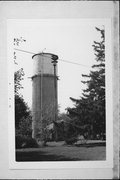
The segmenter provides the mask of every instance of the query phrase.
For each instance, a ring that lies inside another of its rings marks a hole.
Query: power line
[[[58,60],[64,62],[77,65],[89,68],[91,68],[91,66],[85,65],[79,63],[66,60],[60,59]],[[36,53],[31,52],[19,49],[15,48],[14,47],[15,50],[20,51],[26,53],[32,54],[35,55]],[[44,57],[48,57],[49,59],[49,57],[44,55]]]
[[[27,53],[35,55],[36,53],[31,52],[19,49],[15,48],[13,49],[15,50]]]
[[[88,67],[90,68],[91,66],[84,65],[82,64],[70,61],[61,59],[59,59],[59,61],[63,61],[64,62],[73,64],[81,66]]]

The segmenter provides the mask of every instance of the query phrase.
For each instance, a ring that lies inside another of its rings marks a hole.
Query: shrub
[[[16,149],[25,148],[37,148],[38,146],[38,145],[35,139],[25,136],[21,136],[20,135],[16,136]]]
[[[34,148],[32,147],[37,148],[38,146],[38,145],[35,139],[31,138],[26,138],[26,141],[24,145],[23,144],[23,148]]]
[[[71,138],[66,138],[65,140],[66,144],[72,145],[73,144],[77,141],[77,138],[75,137],[69,137]]]
[[[24,143],[24,138],[22,136],[18,136],[18,134],[15,139],[15,143],[16,149],[21,148],[23,143]]]

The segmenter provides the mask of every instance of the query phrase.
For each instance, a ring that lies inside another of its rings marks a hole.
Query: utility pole
[[[57,80],[56,67],[58,60],[57,62],[58,57],[56,56],[52,56],[52,60],[54,61],[52,61],[54,68],[54,89],[55,93],[54,100],[54,120],[56,123],[57,119],[57,107],[58,109],[57,102]],[[56,141],[57,139],[57,130],[56,132]]]
[[[42,90],[43,82],[43,55],[42,53],[41,64],[41,72],[40,75],[41,75],[40,79],[41,77],[40,82],[40,101],[41,99],[40,106],[40,112],[41,126],[41,138],[43,142],[43,96],[42,98],[43,94],[42,95],[43,91],[43,88]]]
[[[57,80],[56,69],[56,65],[58,61],[57,60],[52,58],[54,60],[52,61],[54,68],[54,84],[55,96],[54,101],[55,115],[55,122],[57,119]]]

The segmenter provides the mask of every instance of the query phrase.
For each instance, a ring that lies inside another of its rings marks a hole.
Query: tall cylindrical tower
[[[33,55],[33,67],[32,86],[32,90],[33,88],[32,95],[32,137],[36,139],[36,140],[43,141],[44,139],[45,132],[44,131],[47,125],[56,120],[57,106],[57,73],[56,68],[58,56],[50,53],[39,53],[41,54],[37,54]]]

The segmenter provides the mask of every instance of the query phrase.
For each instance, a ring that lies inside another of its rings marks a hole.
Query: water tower
[[[57,117],[57,70],[57,64],[58,56],[50,53],[40,53],[32,56],[33,62],[33,67],[32,86],[32,137],[37,140],[42,141],[44,140],[45,130],[46,126],[50,124],[51,122],[56,121]]]

